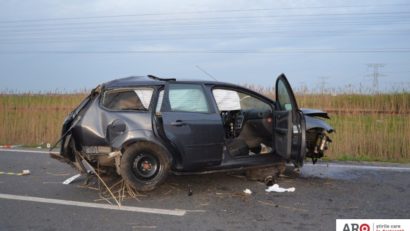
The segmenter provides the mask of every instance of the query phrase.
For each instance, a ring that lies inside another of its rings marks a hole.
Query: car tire
[[[123,179],[133,188],[138,191],[152,191],[159,184],[163,182],[169,173],[171,160],[167,152],[159,146],[148,142],[138,142],[126,148],[122,156],[120,166],[120,172]]]

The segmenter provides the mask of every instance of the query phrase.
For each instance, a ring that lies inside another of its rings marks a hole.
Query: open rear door
[[[274,131],[273,133],[275,152],[287,160],[291,160],[295,165],[299,166],[303,165],[303,160],[306,152],[305,131],[305,121],[303,113],[299,109],[294,95],[289,83],[283,73],[277,79],[275,88],[276,92],[276,102],[277,106],[274,112]]]

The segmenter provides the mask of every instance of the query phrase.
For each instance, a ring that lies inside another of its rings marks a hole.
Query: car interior
[[[272,114],[273,110],[270,103],[264,101],[250,94],[231,89],[219,88],[215,88],[211,91],[214,97],[221,117],[225,135],[225,144],[231,156],[237,158],[246,157],[264,154],[269,154],[273,153],[273,136],[272,132],[273,128],[273,123]],[[162,102],[164,96],[164,92],[162,89],[159,93],[158,103],[156,107],[156,118],[161,125],[160,111]],[[162,125],[157,128],[162,135],[165,132],[161,130]]]
[[[267,103],[249,94],[229,89],[219,89],[217,88],[212,91],[222,118],[225,134],[225,142],[230,154],[235,157],[240,157],[272,153],[273,149],[272,128],[272,109],[269,103]]]

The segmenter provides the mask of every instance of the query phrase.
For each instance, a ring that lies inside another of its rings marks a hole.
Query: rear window
[[[105,108],[113,110],[140,110],[144,111],[148,110],[152,97],[154,89],[150,88],[140,88],[136,89],[128,89],[114,90],[106,91],[103,96],[102,104]]]

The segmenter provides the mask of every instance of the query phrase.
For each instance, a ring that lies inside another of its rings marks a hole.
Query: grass
[[[329,122],[337,131],[331,136],[334,141],[331,145],[330,149],[327,153],[329,159],[344,160],[378,161],[399,162],[410,162],[410,93],[402,92],[397,93],[381,94],[354,94],[356,93],[334,95],[330,94],[297,94],[298,102],[301,107],[314,108],[320,108],[330,112],[332,118]]]
[[[60,131],[62,123],[65,117],[86,95],[80,93],[74,94],[61,94],[57,93],[33,94],[27,94],[0,94],[0,122],[1,126],[0,133],[0,144],[21,144],[29,146],[37,146],[46,143],[52,143],[58,139],[60,135]]]
[[[324,109],[329,112],[332,118],[328,122],[338,131],[331,135],[334,141],[331,145],[326,158],[334,160],[353,160],[403,162],[410,162],[410,93],[403,92],[380,94],[357,94],[353,93],[329,94],[321,94],[297,91],[297,99],[300,107]],[[86,93],[63,94],[56,93],[29,94],[18,94],[4,93],[0,94],[0,144],[22,144],[28,146],[36,146],[46,143],[52,143],[59,138],[62,123],[66,115],[85,97]],[[271,97],[275,94],[273,90],[250,86],[258,91]]]
[[[372,114],[364,115],[337,115],[333,116],[330,122],[337,131],[332,136],[333,142],[327,155],[334,159],[339,159],[343,160],[348,159],[383,161],[404,162],[410,162],[410,119],[408,115]]]

